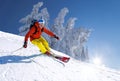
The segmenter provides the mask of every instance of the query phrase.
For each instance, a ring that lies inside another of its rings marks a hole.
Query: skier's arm
[[[27,43],[29,36],[30,38],[30,34],[31,36],[35,31],[35,27],[32,27],[27,33],[25,36],[24,42],[25,40]]]
[[[59,40],[59,37],[54,34],[54,33],[47,29],[48,28],[43,27],[42,30],[44,32],[52,37],[53,37]]]
[[[34,33],[35,29],[36,28],[32,27],[25,36],[24,40],[24,44],[23,47],[26,48],[27,48],[27,43],[28,39],[30,36],[30,35]]]
[[[52,37],[56,36],[55,35],[54,33],[47,29],[47,28],[44,27],[42,28],[43,32],[44,32]]]

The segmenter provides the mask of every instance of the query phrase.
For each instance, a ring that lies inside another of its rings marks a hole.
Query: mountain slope
[[[65,67],[61,64],[52,58],[42,54],[40,54],[39,50],[29,42],[28,47],[27,49],[23,48],[19,50],[16,50],[22,47],[23,43],[24,37],[19,36],[3,32],[0,31],[0,81],[120,81],[120,72],[117,71],[109,68],[97,66],[93,65],[94,64],[84,63],[76,60],[72,58],[71,58],[69,62],[65,64]],[[63,54],[54,50],[53,51],[58,54]]]

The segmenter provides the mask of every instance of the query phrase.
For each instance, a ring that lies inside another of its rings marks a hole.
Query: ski
[[[63,65],[63,67],[65,67],[65,63],[64,63],[61,61],[55,58],[53,58],[55,61]]]
[[[68,57],[62,57],[57,56],[53,57],[65,63],[67,63],[68,62],[70,58]]]
[[[64,67],[66,62],[67,63],[70,59],[70,57],[62,56],[56,54],[52,52],[51,53],[50,55],[46,55],[50,57],[51,57],[57,62],[63,65]],[[43,66],[39,64],[39,63],[34,60],[34,58],[29,60],[42,67],[43,67]],[[43,53],[43,55],[44,55],[44,54]]]
[[[54,57],[54,58],[59,60],[65,63],[67,63],[70,59],[70,57],[62,56],[56,55],[55,53],[51,52],[52,53],[51,56]]]
[[[35,61],[34,59],[30,59],[30,61],[31,61],[40,66],[40,67],[45,67],[41,65],[38,63],[40,62]]]

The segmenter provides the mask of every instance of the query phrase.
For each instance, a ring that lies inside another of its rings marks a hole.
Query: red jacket
[[[30,37],[30,41],[32,41],[32,40],[40,38],[42,34],[42,32],[44,32],[52,37],[56,36],[55,35],[54,33],[49,30],[44,26],[43,28],[42,25],[37,22],[34,23],[36,24],[32,25],[34,26],[30,28],[30,29],[25,36],[25,39],[23,40],[28,41],[29,36]],[[37,28],[37,32],[36,30]]]

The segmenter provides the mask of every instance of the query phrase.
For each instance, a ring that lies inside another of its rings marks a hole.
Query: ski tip
[[[64,60],[62,61],[66,63],[69,62],[70,58],[65,58],[67,59]]]

